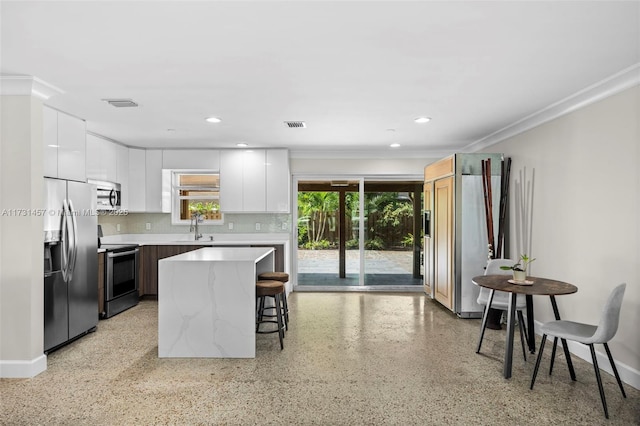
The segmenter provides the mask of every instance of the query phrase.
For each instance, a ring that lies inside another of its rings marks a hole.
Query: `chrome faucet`
[[[198,213],[193,213],[191,216],[190,232],[194,232],[194,236],[196,241],[203,237],[203,236],[199,231],[199,225],[198,225],[203,219],[202,215]]]

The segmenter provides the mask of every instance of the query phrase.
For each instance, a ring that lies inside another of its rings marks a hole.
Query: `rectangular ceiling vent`
[[[130,99],[102,99],[102,101],[106,102],[113,106],[118,108],[129,107],[138,107],[138,104]]]
[[[306,123],[303,121],[285,121],[284,123],[290,128],[306,128]]]

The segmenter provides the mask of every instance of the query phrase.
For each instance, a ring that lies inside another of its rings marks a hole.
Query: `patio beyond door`
[[[297,284],[300,289],[321,289],[334,290],[338,288],[369,287],[379,288],[405,286],[420,287],[422,283],[421,258],[422,224],[421,219],[422,193],[423,183],[419,181],[370,181],[352,179],[340,181],[312,180],[298,181],[297,236]]]

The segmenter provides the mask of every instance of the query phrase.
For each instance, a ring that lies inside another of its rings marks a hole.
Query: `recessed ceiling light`
[[[429,117],[419,117],[414,120],[417,123],[426,123],[430,121],[432,119]]]
[[[393,148],[397,148],[401,146],[399,143],[393,143],[389,145],[391,146],[389,147]]]
[[[244,148],[250,146],[246,143],[237,143],[236,146],[239,147]]]
[[[220,118],[216,117],[210,117],[206,118],[206,121],[210,123],[220,123],[222,120]]]

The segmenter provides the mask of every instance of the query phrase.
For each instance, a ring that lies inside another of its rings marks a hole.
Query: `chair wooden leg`
[[[521,311],[517,311],[518,317],[518,321],[520,336],[521,343],[523,354],[524,360],[526,363],[527,359],[526,357],[525,338],[523,316]]]
[[[616,379],[620,389],[624,398],[626,398],[626,394],[623,388],[623,386],[616,367],[610,351],[607,343],[602,344],[604,345],[607,355]]]
[[[589,343],[590,353],[591,351],[592,360],[596,376],[599,389],[600,395],[606,418],[609,419],[607,405],[602,382],[599,368],[595,352],[594,345]]]
[[[530,389],[532,390],[534,385],[540,364],[545,345],[547,336],[545,333],[542,337],[542,340],[540,346],[538,355],[532,376],[531,384],[530,385]]]

